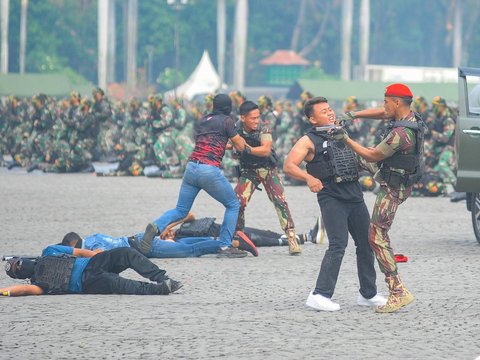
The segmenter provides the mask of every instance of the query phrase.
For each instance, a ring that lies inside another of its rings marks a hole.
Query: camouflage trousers
[[[369,243],[377,259],[381,271],[386,275],[397,275],[397,267],[388,234],[394,219],[398,206],[404,202],[411,194],[412,190],[412,186],[402,190],[394,189],[382,184],[376,198],[371,217],[369,233]]]
[[[293,229],[294,225],[288,205],[285,198],[284,187],[276,169],[269,169],[261,168],[256,170],[252,169],[246,173],[244,169],[235,188],[235,192],[240,202],[240,207],[237,225],[237,230],[243,230],[245,223],[245,209],[253,194],[256,188],[254,182],[257,184],[262,184],[268,196],[269,200],[273,203],[280,223],[281,228],[285,231],[288,229]]]
[[[438,172],[442,179],[445,184],[449,184],[456,185],[456,176],[454,172],[456,167],[456,163],[455,159],[454,148],[451,146],[446,146],[442,152],[440,153],[437,165],[435,166],[433,170]]]

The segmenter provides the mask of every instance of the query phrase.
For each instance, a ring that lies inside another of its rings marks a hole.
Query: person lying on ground
[[[30,279],[30,284],[14,285],[0,289],[0,293],[4,296],[17,296],[59,294],[116,294],[139,295],[167,295],[176,291],[183,286],[180,282],[169,278],[165,272],[139,252],[131,248],[118,248],[106,251],[81,249],[60,245],[51,245],[44,249],[41,256],[34,260],[16,257],[8,259],[5,267],[7,275],[15,279]],[[126,269],[132,269],[152,282],[145,282],[124,278],[118,275]]]

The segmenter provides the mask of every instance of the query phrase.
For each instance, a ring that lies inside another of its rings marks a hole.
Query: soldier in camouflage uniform
[[[162,171],[168,171],[171,167],[175,167],[179,166],[179,160],[176,151],[176,145],[173,136],[175,119],[171,110],[167,105],[163,103],[163,97],[160,93],[149,97],[150,109],[150,120],[154,136],[153,150],[155,157],[155,161]]]
[[[434,157],[438,160],[433,170],[439,173],[444,183],[455,185],[456,181],[455,170],[456,166],[455,161],[454,146],[453,148],[454,140],[455,122],[450,113],[445,100],[439,96],[433,98],[432,107],[435,117],[434,123],[431,132],[431,139]]]
[[[54,122],[53,116],[47,106],[48,97],[44,94],[40,94],[33,97],[33,102],[35,110],[31,118],[32,124],[32,130],[28,142],[28,154],[30,157],[27,167],[28,172],[32,171],[42,162],[48,162],[52,149],[53,138],[50,130],[52,129]]]
[[[96,135],[96,142],[95,153],[93,154],[94,160],[99,160],[101,156],[105,159],[111,160],[115,157],[114,150],[114,145],[115,145],[112,134],[115,130],[116,126],[113,122],[113,114],[111,106],[102,89],[97,87],[92,90],[93,101],[93,105],[90,112],[93,114],[94,124],[92,128],[93,131]]]
[[[279,120],[273,111],[273,105],[272,100],[269,96],[261,95],[257,101],[258,105],[261,115],[261,119],[266,126],[272,131],[273,140],[277,139],[276,138],[276,130]]]
[[[173,139],[176,155],[176,159],[178,159],[178,164],[174,166],[169,164],[169,169],[162,172],[162,178],[181,178],[183,174],[191,153],[194,149],[193,132],[193,123],[188,119],[186,110],[184,109],[182,100],[178,99],[174,99],[172,103],[174,107],[174,125],[171,135]]]
[[[380,269],[385,275],[390,294],[386,305],[377,307],[375,311],[383,313],[396,311],[415,300],[413,296],[404,285],[398,274],[398,270],[390,243],[388,232],[393,222],[398,206],[404,202],[412,193],[413,184],[418,181],[423,174],[423,137],[426,126],[419,115],[409,109],[414,96],[408,87],[402,84],[392,84],[386,88],[383,109],[368,109],[348,113],[349,118],[393,119],[388,133],[381,143],[374,148],[367,148],[350,139],[344,130],[338,132],[335,138],[339,140],[341,139],[368,163],[363,163],[375,174],[375,178],[380,184],[380,189],[377,195],[371,217],[369,241],[378,261]]]
[[[13,160],[6,166],[10,169],[15,166],[25,166],[28,160],[26,157],[27,142],[31,131],[31,123],[28,116],[28,106],[26,103],[22,103],[19,98],[13,96],[9,98],[7,105],[6,113],[8,124],[9,133],[7,137],[7,148]]]
[[[270,200],[274,205],[281,227],[288,237],[289,251],[290,255],[296,255],[301,253],[301,249],[296,239],[293,220],[287,203],[285,197],[283,185],[276,168],[277,162],[275,151],[272,147],[272,139],[271,132],[267,125],[260,120],[260,114],[259,107],[254,103],[250,101],[245,101],[240,107],[239,112],[241,119],[236,126],[239,135],[244,138],[249,147],[240,154],[240,174],[238,183],[234,189],[240,202],[240,207],[237,224],[237,230],[243,231],[245,224],[245,209],[259,183],[263,185]]]

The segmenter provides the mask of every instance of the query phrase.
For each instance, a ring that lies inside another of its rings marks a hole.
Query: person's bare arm
[[[387,118],[384,108],[369,108],[371,109],[367,109],[350,112],[354,114],[354,118],[358,118],[377,119],[383,119]]]
[[[73,255],[79,257],[92,257],[99,253],[103,251],[102,249],[91,250],[74,248],[73,251]]]
[[[369,162],[375,162],[380,161],[386,158],[387,157],[378,147],[370,148],[365,147],[356,142],[350,138],[346,138],[345,142],[353,151],[363,158]]]
[[[268,136],[268,139],[262,139],[261,141],[261,145],[256,147],[251,147],[251,154],[257,156],[262,157],[266,157],[270,156],[272,148],[272,142],[271,137]]]
[[[297,180],[306,182],[311,192],[316,192],[322,191],[323,185],[321,181],[300,168],[300,164],[304,161],[313,159],[314,146],[310,139],[306,136],[302,136],[293,147],[288,154],[285,160],[283,169],[286,174]]]
[[[27,284],[25,285],[15,285],[8,287],[0,289],[0,293],[4,296],[20,296],[37,295],[41,295],[44,293],[42,288],[36,285]]]
[[[230,139],[233,145],[237,151],[241,152],[246,148],[244,147],[248,146],[245,141],[244,138],[237,134],[231,138]]]

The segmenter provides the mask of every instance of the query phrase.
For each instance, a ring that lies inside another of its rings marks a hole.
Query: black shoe
[[[175,281],[177,280],[170,279],[170,292],[173,293],[182,288],[183,286],[183,284],[179,281]]]
[[[247,256],[248,254],[247,252],[233,247],[227,247],[229,248],[221,249],[218,251],[217,258],[242,258]]]
[[[233,243],[238,242],[238,245],[234,247],[251,253],[253,256],[257,257],[258,255],[258,251],[255,245],[248,237],[243,231],[237,231],[234,237],[233,242]]]
[[[457,202],[461,201],[466,200],[466,193],[464,192],[453,192],[449,194],[450,200],[452,202]]]
[[[145,231],[144,235],[139,245],[139,251],[143,254],[145,255],[149,253],[151,249],[151,245],[153,240],[156,235],[158,235],[158,228],[156,224],[152,223],[149,223]]]
[[[162,290],[165,295],[176,292],[178,290],[183,287],[183,284],[179,281],[178,281],[171,279],[167,276],[165,276],[162,281],[159,281],[158,284],[163,286]]]

